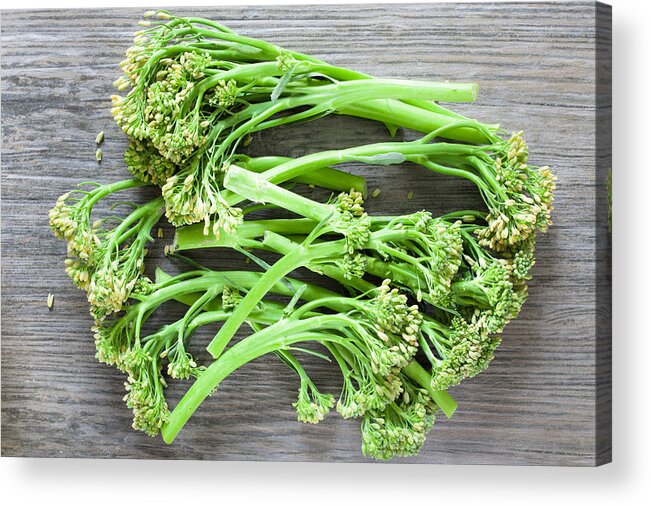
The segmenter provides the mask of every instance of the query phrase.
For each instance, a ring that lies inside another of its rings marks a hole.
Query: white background
[[[0,495],[6,504],[28,504],[36,501],[48,504],[131,504],[161,500],[165,505],[205,501],[211,504],[272,503],[293,504],[386,504],[419,500],[428,505],[443,504],[521,505],[612,504],[628,505],[651,504],[651,408],[649,372],[651,365],[651,334],[647,320],[650,314],[649,245],[645,221],[651,186],[650,120],[649,97],[651,90],[649,75],[651,21],[647,0],[613,0],[613,53],[614,223],[614,334],[614,429],[613,433],[614,463],[594,469],[475,466],[416,466],[412,465],[308,464],[77,460],[0,458]],[[15,7],[96,7],[181,5],[183,1],[73,1],[41,2],[22,0]],[[264,0],[229,2],[192,0],[192,5],[251,4],[275,3]],[[278,3],[319,3],[287,0]],[[326,0],[322,3],[342,3],[335,0]]]

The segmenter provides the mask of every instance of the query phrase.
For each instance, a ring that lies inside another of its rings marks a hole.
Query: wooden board
[[[606,171],[610,165],[610,8],[590,2],[569,3],[310,6],[176,10],[217,19],[239,32],[312,54],[332,63],[387,77],[478,82],[481,91],[477,103],[455,108],[489,123],[497,121],[508,131],[525,130],[533,164],[552,165],[559,177],[554,227],[539,240],[535,278],[520,318],[509,325],[496,359],[487,372],[452,390],[460,408],[451,421],[440,417],[421,454],[407,462],[473,464],[596,465],[610,461],[610,241],[605,222]],[[121,157],[127,141],[111,119],[109,98],[123,52],[130,44],[141,10],[48,10],[2,12],[2,456],[28,456],[248,460],[361,461],[359,423],[333,415],[317,426],[298,424],[291,404],[299,384],[274,357],[263,357],[231,376],[217,394],[207,400],[171,447],[130,429],[130,413],[123,403],[123,376],[96,362],[85,295],[72,287],[63,269],[65,246],[51,235],[46,214],[59,195],[85,180],[114,181],[128,176]],[[480,204],[472,187],[410,167],[352,167],[383,192],[369,203],[370,210],[387,209],[400,213],[426,208],[438,213]],[[255,136],[251,153],[292,155],[389,139],[382,125],[347,117],[331,117],[305,126],[284,128]],[[309,369],[323,387],[336,385],[336,376],[329,364],[307,359]],[[229,267],[244,266],[236,256],[210,253],[206,262]],[[94,160],[95,134],[105,130],[104,161],[99,167]],[[151,256],[160,258],[171,231],[166,227],[166,239],[153,246]],[[47,311],[47,293],[55,294],[54,310]],[[170,389],[172,406],[184,388]],[[414,138],[414,134],[401,132],[399,138]],[[416,192],[412,201],[406,199],[408,190]],[[170,271],[183,268],[165,263]]]

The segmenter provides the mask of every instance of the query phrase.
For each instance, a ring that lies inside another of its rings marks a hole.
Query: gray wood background
[[[602,144],[598,165],[595,152],[597,103],[596,54],[609,58],[610,8],[583,3],[385,5],[321,6],[176,10],[218,19],[235,30],[379,76],[478,82],[481,91],[477,103],[455,108],[487,122],[499,121],[506,130],[525,130],[533,163],[552,165],[559,177],[554,227],[539,240],[535,278],[520,318],[508,326],[494,362],[487,372],[452,390],[460,406],[452,420],[438,419],[420,456],[401,462],[474,464],[594,465],[610,461],[610,298],[609,244],[603,218],[604,168],[610,165],[608,144]],[[253,460],[362,461],[358,423],[332,415],[317,426],[298,424],[292,406],[298,383],[273,356],[260,359],[232,375],[198,411],[172,446],[130,429],[130,413],[123,403],[122,374],[96,362],[85,295],[72,286],[62,268],[66,247],[49,232],[47,212],[58,196],[82,180],[114,181],[128,176],[121,157],[127,141],[111,119],[109,98],[123,52],[129,45],[141,10],[3,11],[1,20],[2,66],[2,456]],[[427,208],[437,213],[479,204],[472,187],[410,167],[351,167],[383,191],[368,207],[402,213]],[[285,128],[255,136],[251,153],[298,155],[325,148],[375,142],[389,137],[381,125],[353,118],[331,117],[305,126]],[[337,386],[331,366],[308,358],[308,367],[323,388]],[[600,111],[609,116],[609,63],[602,71]],[[228,267],[244,266],[239,258],[213,254],[205,262]],[[105,130],[104,161],[99,167],[94,160],[95,134]],[[151,259],[159,257],[172,232],[166,228],[166,237],[152,248]],[[172,406],[186,387],[179,383],[169,391]],[[601,296],[601,331],[597,333],[597,294]],[[54,310],[46,308],[47,293],[55,293]],[[408,190],[416,192],[413,201],[406,200]],[[170,272],[184,268],[166,263]]]

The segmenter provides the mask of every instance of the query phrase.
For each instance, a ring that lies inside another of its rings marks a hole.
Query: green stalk
[[[359,81],[340,82],[335,84],[320,86],[317,91],[309,87],[304,88],[307,94],[282,98],[277,101],[252,105],[227,120],[217,123],[214,128],[220,132],[220,126],[238,125],[227,137],[220,142],[219,147],[212,155],[217,160],[223,155],[246,134],[256,131],[259,124],[278,113],[298,107],[312,106],[310,117],[339,109],[344,105],[361,101],[389,98],[404,99],[424,99],[463,102],[476,100],[477,86],[473,84],[434,83],[385,79],[375,79],[367,82]],[[273,126],[283,124],[282,120]]]
[[[488,189],[489,185],[469,170],[453,169],[435,164],[429,164],[429,157],[444,156],[450,154],[457,154],[461,156],[471,155],[486,147],[470,146],[461,144],[439,143],[430,144],[417,142],[402,142],[380,143],[353,147],[341,150],[324,151],[289,160],[260,173],[262,177],[271,183],[278,184],[310,174],[317,170],[334,165],[347,162],[359,162],[373,164],[376,156],[397,153],[416,163],[428,161],[427,168],[435,172],[463,177],[468,179],[480,188]],[[228,191],[221,194],[229,205],[236,205],[243,199],[237,193]]]
[[[221,289],[226,285],[233,285],[247,291],[257,284],[264,273],[249,271],[205,271],[205,275],[208,280],[205,286],[217,286]],[[325,300],[336,298],[337,294],[325,288],[312,284],[287,278],[285,283],[278,283],[271,288],[270,292],[283,296],[292,297],[300,288],[301,292],[301,298],[306,301]],[[202,290],[200,289],[195,292],[185,290],[178,294],[171,297],[187,305],[197,299]],[[156,274],[156,281],[158,285],[170,282],[176,285],[181,285],[177,276],[173,277],[158,268]],[[326,307],[338,311],[343,306],[330,304]]]
[[[314,221],[309,219],[274,219],[270,220],[264,220],[246,221],[238,226],[236,236],[221,234],[218,239],[213,235],[204,235],[202,224],[176,228],[173,246],[174,251],[183,251],[215,247],[220,247],[236,245],[242,247],[246,246],[241,241],[262,238],[267,231],[285,235],[308,235],[313,229],[315,225]],[[262,244],[250,244],[257,247]]]
[[[172,443],[182,428],[203,401],[218,387],[220,383],[234,371],[251,361],[268,353],[285,348],[294,344],[311,340],[324,339],[323,334],[306,332],[302,334],[296,334],[288,336],[279,335],[265,336],[265,339],[258,338],[264,330],[239,342],[223,354],[220,359],[213,362],[197,379],[179,402],[170,415],[167,423],[162,427],[161,434],[167,445]]]
[[[326,258],[342,250],[339,243],[327,243],[315,246],[298,246],[294,250],[277,261],[261,276],[259,280],[239,303],[231,316],[225,323],[207,347],[208,351],[214,358],[218,358],[251,312],[270,290],[273,286],[280,282],[284,277],[294,270],[300,267],[316,261],[320,258]],[[265,236],[265,240],[274,234],[267,232]]]
[[[144,230],[147,238],[149,238],[149,233],[153,227],[164,213],[164,202],[162,197],[158,197],[152,201],[135,209],[132,213],[119,223],[112,231],[112,238],[107,248],[109,250],[119,248],[122,243],[135,233],[140,233],[141,230]],[[144,216],[145,220],[139,227],[129,228],[132,223],[141,219]]]
[[[431,376],[417,361],[413,361],[401,370],[401,371],[418,383],[422,388],[426,390],[434,401],[441,409],[448,419],[452,417],[457,407],[457,403],[447,391],[435,390],[431,387]]]
[[[301,175],[293,179],[295,182],[307,185],[312,185],[331,190],[341,192],[353,189],[359,192],[366,198],[367,192],[367,187],[366,180],[362,177],[351,174],[347,172],[328,167],[324,167]],[[284,163],[291,161],[291,158],[278,156],[269,156],[252,158],[241,155],[237,157],[236,163],[249,170],[256,173],[262,173]]]
[[[240,341],[227,350],[204,371],[186,393],[171,414],[167,424],[162,428],[162,435],[165,442],[170,444],[183,426],[205,398],[215,390],[224,378],[240,367],[253,360],[268,353],[284,349],[294,344],[307,341],[328,342],[336,343],[346,347],[352,344],[340,336],[325,332],[316,332],[320,328],[332,328],[345,327],[349,322],[347,318],[341,315],[322,315],[305,320],[284,320],[277,324],[259,331]]]
[[[477,144],[492,143],[495,139],[485,135],[482,131],[464,126],[454,127],[454,123],[458,122],[458,118],[429,110],[396,100],[386,99],[379,99],[347,104],[335,112],[340,114],[359,117],[400,126],[427,134],[442,127],[452,126],[448,128],[443,136],[449,139]],[[488,126],[477,122],[478,126]],[[498,126],[490,126],[496,130]],[[412,102],[414,103],[426,102],[424,101]]]
[[[96,186],[96,188],[90,191],[82,190],[73,190],[76,192],[86,193],[89,199],[87,205],[91,207],[100,200],[110,194],[123,190],[147,185],[149,184],[135,179],[128,179],[109,184]]]
[[[320,222],[326,219],[335,212],[334,206],[326,204],[320,204],[271,183],[261,176],[241,168],[235,165],[231,165],[224,178],[224,187],[239,195],[254,202],[264,203],[271,202],[297,214],[315,221]]]

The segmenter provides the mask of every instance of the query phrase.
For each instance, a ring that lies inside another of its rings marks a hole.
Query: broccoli
[[[453,112],[435,102],[467,102],[476,99],[476,85],[380,79],[242,35],[208,19],[175,16],[166,11],[149,11],[121,66],[123,74],[114,84],[124,96],[113,95],[113,118],[130,139],[123,158],[133,179],[108,184],[86,183],[59,198],[49,215],[52,232],[67,243],[66,271],[74,284],[86,292],[92,318],[97,360],[126,374],[124,402],[133,413],[133,428],[171,443],[198,407],[231,373],[260,356],[274,354],[298,377],[297,397],[292,403],[298,422],[318,424],[331,412],[360,420],[362,454],[384,460],[418,454],[439,409],[449,418],[457,407],[448,390],[485,370],[493,359],[505,326],[516,317],[525,301],[538,238],[551,224],[556,177],[549,168],[530,165],[522,131],[512,134]],[[368,215],[364,207],[366,180],[335,168],[344,162],[374,165],[411,164],[472,182],[485,204],[481,210],[455,210],[438,217],[424,209],[404,215]],[[296,158],[274,156],[250,157],[241,152],[261,130],[315,119],[330,114],[346,114],[383,122],[393,137],[400,126],[422,132],[424,137],[411,142],[383,142],[313,153]],[[156,227],[163,214],[176,229],[173,243],[165,245],[165,254],[193,265],[194,269],[171,277],[159,269],[153,281],[146,275],[145,258]],[[231,248],[263,271],[212,271],[179,253],[204,248]],[[342,377],[339,392],[322,392],[304,368],[297,351],[329,360]],[[287,277],[301,267],[335,281],[342,293]],[[215,328],[207,361],[195,352],[193,340],[199,328]],[[141,205],[124,203],[121,192],[147,186],[161,192]],[[182,317],[155,327],[154,319],[171,300],[186,306]],[[187,391],[173,409],[167,404],[166,388],[172,380],[190,382]],[[334,192],[325,204],[293,192],[298,183]],[[251,214],[277,209],[298,217],[251,220]],[[271,265],[257,256],[257,250],[280,256]],[[118,201],[103,218],[93,218],[107,203]],[[230,344],[242,324],[248,326],[247,336]],[[113,211],[120,205],[130,206],[126,217]]]
[[[221,172],[227,169],[238,147],[254,132],[273,127],[308,120],[332,113],[351,114],[428,131],[444,125],[450,135],[467,139],[493,139],[494,127],[483,125],[483,130],[449,126],[461,119],[472,126],[475,122],[452,113],[430,101],[459,102],[475,100],[476,85],[374,79],[356,72],[332,66],[311,57],[286,50],[265,42],[241,36],[208,20],[178,18],[162,10],[163,22],[147,22],[147,28],[140,31],[121,66],[125,74],[114,83],[120,92],[129,89],[127,96],[113,95],[113,114],[117,123],[134,141],[128,156],[130,167],[138,167],[138,176],[161,185],[166,202],[168,218],[181,225],[204,220],[221,208],[220,194]],[[137,163],[144,153],[145,163]]]
[[[95,205],[103,199],[122,190],[142,186],[142,182],[135,180],[127,180],[106,185],[92,184],[94,188],[90,191],[78,189],[61,196],[49,214],[51,227],[58,238],[67,240],[68,257],[66,261],[67,271],[76,286],[86,291],[92,314],[96,319],[102,319],[111,313],[120,311],[134,289],[138,288],[141,275],[144,271],[144,258],[147,253],[146,244],[152,240],[151,231],[163,214],[163,202],[161,198],[155,199],[142,206],[136,208],[125,218],[111,216],[91,222],[91,215]],[[105,228],[105,223],[118,222],[112,229]]]
[[[299,395],[294,405],[299,421],[318,423],[335,404],[335,396],[319,391],[300,364],[289,351],[293,344],[308,341],[319,342],[333,355],[342,372],[344,386],[335,406],[344,417],[362,417],[365,413],[385,409],[406,391],[402,386],[405,381],[424,381],[417,373],[411,373],[416,379],[408,379],[410,370],[419,367],[412,363],[417,347],[422,318],[416,306],[408,306],[406,297],[390,286],[388,280],[366,297],[344,297],[318,287],[289,279],[289,286],[279,282],[273,289],[276,293],[287,296],[298,293],[305,302],[297,308],[288,308],[275,301],[267,300],[249,315],[249,323],[255,332],[230,349],[217,361],[208,367],[200,366],[187,350],[196,328],[225,320],[241,300],[236,285],[245,291],[259,282],[260,274],[252,272],[221,272],[202,270],[171,277],[160,273],[146,292],[132,295],[138,301],[125,309],[125,314],[116,320],[97,322],[94,328],[98,359],[127,373],[125,402],[134,411],[134,428],[155,436],[162,427],[167,439],[172,439],[190,415],[187,403],[197,403],[216,388],[225,375],[256,357],[274,351],[300,376]],[[142,336],[142,330],[153,312],[173,298],[190,306],[183,317],[151,334]],[[171,414],[164,396],[164,362],[167,362],[167,376],[174,379],[197,379]],[[436,401],[428,397],[429,404],[435,409]],[[442,393],[431,392],[440,400]],[[427,393],[429,385],[419,387]]]

